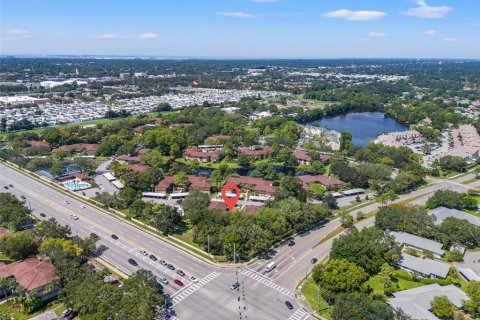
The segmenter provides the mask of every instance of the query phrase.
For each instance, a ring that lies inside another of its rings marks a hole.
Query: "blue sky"
[[[178,57],[279,58],[402,57],[425,58],[480,58],[480,0],[224,0],[0,0],[1,54],[41,54],[124,55]]]

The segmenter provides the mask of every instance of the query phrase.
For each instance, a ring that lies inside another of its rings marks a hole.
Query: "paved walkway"
[[[57,319],[57,317],[54,311],[52,309],[30,319],[31,320],[50,320]]]

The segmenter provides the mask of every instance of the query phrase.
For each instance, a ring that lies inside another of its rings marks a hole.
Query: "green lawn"
[[[398,285],[398,291],[400,291],[414,288],[419,287],[425,285],[420,282],[416,282],[412,280],[406,280],[408,279],[412,279],[410,275],[406,271],[402,270],[395,270],[395,280]],[[368,280],[367,283],[373,290],[373,294],[382,294],[384,293],[383,289],[383,285],[380,281],[380,275],[375,275]]]
[[[5,303],[0,305],[0,312],[10,315],[13,319],[18,320],[26,320],[38,315],[48,310],[53,309],[57,316],[64,310],[64,306],[57,299],[47,304],[46,306],[35,312],[30,314],[26,314],[22,312],[14,305],[12,300],[10,300]],[[57,310],[60,310],[58,314]]]
[[[311,277],[309,277],[306,282],[301,289],[302,293],[308,302],[312,309],[316,310],[318,314],[327,319],[333,319],[330,315],[332,308],[328,306],[327,302],[323,298],[318,296],[318,288]]]
[[[7,262],[12,262],[13,260],[4,254],[0,252],[0,261],[2,262],[9,263]]]

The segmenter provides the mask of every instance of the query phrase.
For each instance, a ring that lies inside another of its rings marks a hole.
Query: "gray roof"
[[[421,274],[429,276],[432,275],[443,279],[447,277],[450,268],[450,264],[445,263],[426,258],[427,259],[422,259],[408,254],[402,253],[399,259],[399,266],[403,268],[421,273]]]
[[[401,309],[413,319],[432,320],[437,320],[439,319],[428,310],[431,309],[431,302],[434,297],[444,295],[456,306],[460,309],[463,300],[468,300],[468,295],[454,285],[441,286],[438,284],[432,284],[408,290],[406,290],[394,293],[394,298],[387,300],[387,301],[394,309]]]
[[[468,281],[480,281],[480,276],[475,273],[472,269],[468,268],[457,268],[458,272]]]
[[[480,218],[459,210],[446,208],[444,207],[439,207],[429,211],[428,214],[431,215],[435,216],[436,220],[434,223],[437,225],[441,224],[444,220],[450,217],[467,220],[469,222],[474,225],[479,226],[480,226]]]
[[[399,232],[391,231],[390,234],[395,237],[396,242],[402,245],[406,245],[418,248],[423,250],[427,250],[433,253],[438,255],[443,256],[444,252],[442,249],[442,244],[438,242],[428,239],[411,234],[403,232]]]
[[[352,194],[363,193],[364,193],[364,189],[360,188],[355,188],[357,189],[352,189],[343,191],[343,194],[347,196]]]

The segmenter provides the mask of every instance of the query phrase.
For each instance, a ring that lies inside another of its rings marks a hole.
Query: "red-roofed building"
[[[246,205],[244,208],[245,213],[247,216],[254,215],[259,208],[260,208],[259,206],[251,205]]]
[[[138,155],[140,156],[147,153],[147,152],[151,150],[147,148],[140,148],[142,149],[138,150]]]
[[[0,278],[5,279],[12,278],[24,289],[28,292],[35,290],[38,298],[46,300],[56,296],[58,292],[59,286],[58,284],[51,286],[50,284],[54,282],[57,278],[55,274],[55,268],[50,260],[40,260],[35,257],[33,257],[23,260],[0,266]]]
[[[78,143],[80,144],[64,145],[59,147],[52,150],[52,153],[66,152],[67,153],[84,153],[88,155],[95,155],[97,152],[99,144],[92,144]]]
[[[276,192],[276,187],[274,186],[272,181],[265,180],[261,178],[257,178],[245,176],[241,176],[239,177],[229,177],[226,182],[227,184],[231,183],[236,185],[241,188],[245,188],[250,190],[259,195],[271,195]]]
[[[267,146],[264,147],[259,149],[247,148],[236,148],[237,154],[244,154],[248,156],[250,156],[258,160],[266,159],[271,152],[271,148]]]
[[[137,156],[122,155],[117,158],[117,161],[124,164],[129,163],[137,163],[141,161],[140,157],[138,156]]]
[[[219,159],[220,158],[221,150],[216,150],[211,152],[207,152],[200,150],[202,149],[194,148],[186,148],[183,153],[186,160],[197,160],[201,162],[206,162],[215,161]]]
[[[88,180],[88,176],[78,172],[74,172],[76,173],[72,173],[59,176],[55,178],[57,180],[63,182],[61,181],[66,181],[74,179],[80,181],[86,181]]]
[[[226,204],[224,202],[216,201],[211,201],[209,205],[209,210],[218,210],[224,212],[228,211],[227,210]]]
[[[303,187],[303,189],[307,190],[308,189],[308,185],[312,183],[318,183],[325,186],[325,187],[330,188],[336,186],[340,187],[344,185],[344,182],[340,180],[336,179],[329,178],[321,175],[314,175],[316,176],[309,175],[305,175],[303,176],[299,176],[298,178],[302,181]]]
[[[202,176],[188,175],[189,184],[188,189],[191,190],[198,190],[209,193],[211,188],[211,184],[207,180],[207,178]],[[172,190],[174,186],[174,182],[175,178],[174,176],[167,176],[162,178],[160,182],[155,186],[155,192],[168,192]]]
[[[30,140],[30,141],[25,142],[31,147],[39,147],[46,148],[50,149],[51,148],[51,144],[48,142],[43,140],[43,141]]]
[[[147,170],[150,169],[150,166],[137,164],[129,164],[127,167],[127,169],[137,172],[142,172]]]
[[[312,160],[311,156],[309,154],[308,150],[298,148],[293,150],[293,155],[297,160],[300,164],[309,165],[311,165],[310,164]],[[331,156],[332,155],[326,154],[321,154],[323,153],[319,154],[319,159],[322,163],[322,164],[326,165],[330,162]]]

